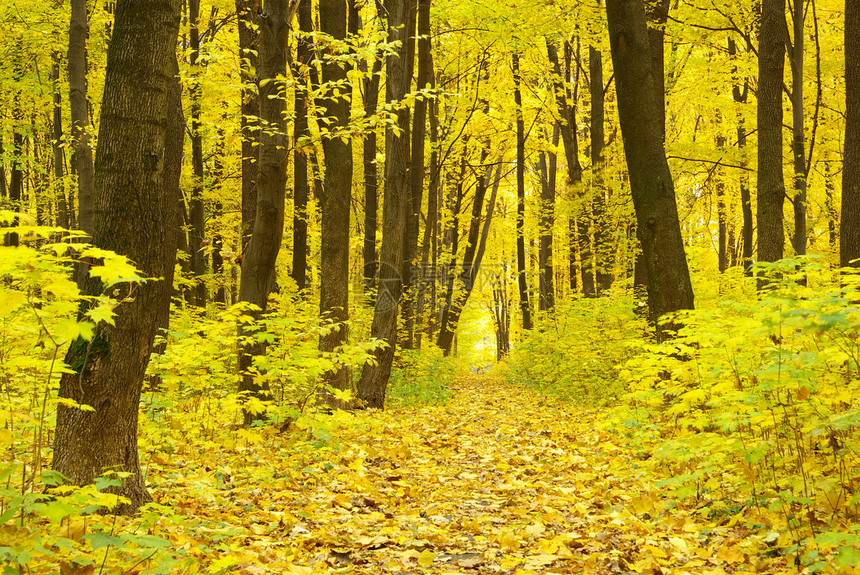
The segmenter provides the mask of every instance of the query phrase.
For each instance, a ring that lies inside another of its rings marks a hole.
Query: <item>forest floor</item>
[[[291,449],[280,434],[268,442],[230,447],[209,443],[214,452],[208,456],[198,451],[206,446],[181,447],[169,460],[159,457],[149,463],[153,496],[198,527],[172,532],[171,542],[209,570],[251,573],[645,573],[649,574],[798,573],[786,558],[770,552],[761,531],[752,532],[736,519],[710,520],[699,510],[666,500],[632,453],[618,445],[619,437],[601,430],[601,411],[574,408],[487,375],[460,378],[450,385],[453,396],[444,406],[396,409],[373,413],[339,413],[323,428],[299,430],[322,440],[314,450]],[[219,464],[194,468],[206,460]]]

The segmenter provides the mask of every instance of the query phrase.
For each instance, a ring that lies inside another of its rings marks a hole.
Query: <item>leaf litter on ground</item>
[[[174,527],[169,539],[206,572],[275,573],[512,573],[702,574],[798,572],[788,557],[773,552],[771,539],[736,519],[708,520],[696,508],[665,497],[636,454],[620,446],[620,438],[602,430],[603,412],[564,404],[489,376],[470,376],[451,382],[453,397],[446,405],[370,412],[337,412],[322,427],[299,429],[292,435],[253,435],[178,448],[172,455],[160,455],[149,462],[149,478],[155,498],[185,517],[186,530]]]

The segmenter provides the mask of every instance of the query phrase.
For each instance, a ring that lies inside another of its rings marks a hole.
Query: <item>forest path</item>
[[[221,520],[215,532],[231,539],[232,558],[221,559],[244,573],[605,573],[609,574],[734,573],[748,560],[738,545],[741,536],[731,528],[702,523],[688,510],[664,510],[659,496],[630,453],[614,444],[613,436],[600,430],[600,410],[581,410],[543,397],[531,390],[513,386],[497,378],[476,376],[457,379],[451,386],[454,396],[445,406],[388,410],[384,412],[335,415],[329,423],[330,445],[302,461],[299,454],[252,448],[219,472],[231,474],[220,496],[190,513],[198,520]],[[252,469],[273,471],[278,470],[271,480],[255,479]]]

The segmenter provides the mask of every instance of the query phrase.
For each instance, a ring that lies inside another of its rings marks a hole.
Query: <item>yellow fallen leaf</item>
[[[431,567],[437,555],[428,549],[423,550],[418,557],[418,564],[423,567]]]

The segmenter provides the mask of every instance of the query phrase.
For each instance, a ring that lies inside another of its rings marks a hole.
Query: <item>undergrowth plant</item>
[[[736,292],[709,306],[675,316],[683,326],[676,338],[658,344],[646,343],[621,373],[630,390],[610,425],[627,436],[658,481],[668,507],[684,500],[718,524],[744,524],[755,537],[766,538],[772,552],[786,556],[806,572],[832,571],[831,558],[837,572],[860,561],[860,536],[854,527],[860,514],[860,354],[860,291],[857,277],[848,271],[834,278],[813,260],[804,258],[759,266],[759,291],[751,280],[746,297]]]
[[[619,289],[614,289],[605,296],[559,303],[552,315],[541,319],[536,328],[524,334],[523,340],[516,345],[507,363],[502,370],[512,383],[534,387],[543,393],[555,395],[568,400],[593,404],[614,404],[626,391],[625,384],[618,379],[618,368],[630,358],[645,339],[649,330],[646,322],[634,314],[634,302],[632,297]]]

